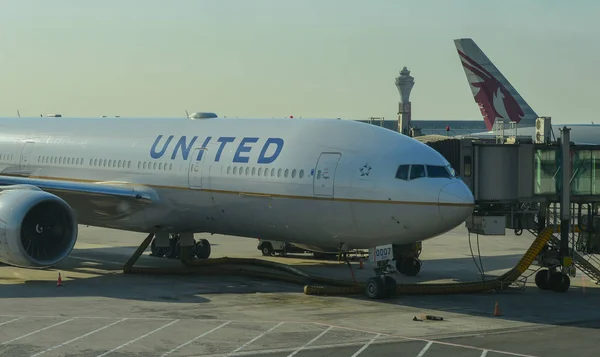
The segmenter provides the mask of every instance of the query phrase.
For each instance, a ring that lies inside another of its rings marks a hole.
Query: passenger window
[[[296,176],[296,169],[293,169],[291,175],[292,178],[295,178]]]
[[[303,178],[304,174],[304,170],[300,170],[299,174],[299,178]]]
[[[285,169],[284,176],[286,178],[287,178],[289,173],[289,169]]]
[[[252,176],[255,176],[256,174],[256,169],[254,166],[252,169]]]
[[[424,177],[426,176],[425,169],[424,165],[411,165],[410,176],[410,180],[419,178]]]
[[[408,180],[409,171],[410,165],[400,165],[396,173],[396,178],[399,179],[404,180]]]

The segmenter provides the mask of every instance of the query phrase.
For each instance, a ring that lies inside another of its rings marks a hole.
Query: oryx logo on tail
[[[478,104],[485,121],[488,130],[492,130],[495,121],[499,118],[512,121],[519,123],[525,114],[517,101],[505,87],[490,73],[484,68],[458,49],[459,56],[461,57],[461,62],[464,68],[479,78],[479,81],[469,82],[472,86],[479,89],[474,95],[474,99]]]

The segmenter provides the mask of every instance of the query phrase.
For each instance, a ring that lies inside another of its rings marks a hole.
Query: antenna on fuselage
[[[19,110],[17,110],[17,114],[20,119],[20,114]]]
[[[186,114],[186,118],[189,119],[190,118],[189,114],[187,110],[185,110]]]

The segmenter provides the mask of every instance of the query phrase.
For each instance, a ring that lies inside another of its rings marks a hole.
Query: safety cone
[[[363,259],[364,258],[360,257],[359,262],[359,269],[363,269],[364,268]]]
[[[61,275],[59,271],[57,283],[57,287],[61,287],[63,286],[62,281]]]
[[[499,305],[497,301],[496,300],[493,314],[495,316],[501,316],[500,310],[499,309]]]

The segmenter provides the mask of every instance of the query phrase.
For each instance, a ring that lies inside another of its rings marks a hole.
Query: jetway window
[[[396,173],[396,178],[399,179],[404,180],[408,180],[409,171],[410,165],[400,165]]]
[[[471,156],[464,156],[464,165],[463,163],[464,168],[463,170],[465,178],[466,177],[470,177],[472,168]]]
[[[424,165],[411,165],[410,176],[410,178],[411,180],[423,177],[426,177],[426,174]]]
[[[540,149],[535,150],[534,157],[535,179],[534,193],[538,195],[551,194],[556,194],[557,177],[560,177],[560,167],[557,161],[557,152],[553,149]]]

